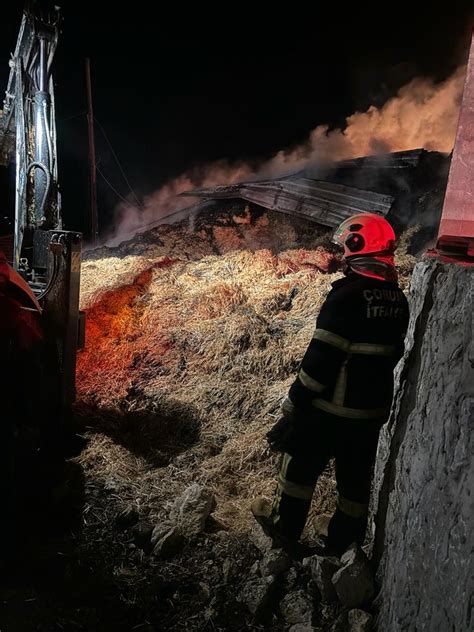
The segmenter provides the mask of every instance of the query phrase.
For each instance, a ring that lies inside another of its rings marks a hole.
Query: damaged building
[[[321,166],[310,167],[286,177],[192,190],[183,195],[203,200],[191,206],[166,216],[159,223],[179,222],[191,218],[199,224],[199,219],[219,213],[219,209],[228,210],[229,204],[238,209],[247,206],[257,212],[264,209],[313,222],[331,229],[351,215],[360,212],[374,212],[386,217],[394,226],[398,234],[410,226],[417,225],[417,234],[412,246],[412,253],[420,254],[428,245],[434,245],[440,219],[450,161],[450,155],[422,149],[416,149],[388,154],[369,156]]]

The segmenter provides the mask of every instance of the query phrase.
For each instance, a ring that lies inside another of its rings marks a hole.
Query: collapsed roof
[[[333,227],[354,213],[368,211],[375,212],[387,217],[398,231],[402,230],[408,226],[418,225],[420,245],[425,245],[433,239],[439,225],[450,162],[450,155],[419,149],[370,156],[324,165],[310,166],[297,173],[279,178],[206,188],[197,189],[181,194],[204,200],[163,218],[158,223],[183,220],[191,216],[196,216],[205,210],[222,207],[224,200],[245,201],[258,206],[298,217],[303,217],[324,226]]]
[[[416,169],[425,151],[422,148],[382,155],[369,156],[326,165],[310,166],[297,173],[285,177],[206,188],[197,189],[181,194],[208,200],[231,199],[242,199],[259,205],[267,209],[304,217],[326,226],[334,227],[349,216],[359,212],[373,212],[385,216],[390,211],[397,192],[393,190],[381,190],[378,181],[387,180],[406,175],[409,170]]]
[[[340,184],[321,181],[303,177],[293,177],[284,179],[243,183],[235,185],[216,187],[212,189],[201,189],[188,192],[194,197],[203,197],[207,199],[220,199],[239,198],[259,205],[267,209],[311,219],[320,224],[331,227],[336,226],[347,217],[362,211],[369,211],[378,213],[384,216],[388,213],[394,200],[392,196],[379,194],[371,191],[365,191]]]

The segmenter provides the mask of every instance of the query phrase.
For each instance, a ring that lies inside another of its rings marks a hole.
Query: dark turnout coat
[[[408,305],[406,297],[396,282],[390,282],[352,273],[334,283],[318,315],[314,334],[301,363],[297,376],[289,391],[289,398],[295,409],[307,412],[316,409],[347,419],[386,419],[393,395],[393,370],[403,353],[405,336],[408,322]]]

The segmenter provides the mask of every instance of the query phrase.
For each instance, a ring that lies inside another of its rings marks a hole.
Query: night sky
[[[54,70],[58,116],[60,182],[63,196],[63,210],[67,227],[88,232],[88,183],[86,109],[84,57],[91,59],[95,116],[104,129],[135,191],[142,197],[183,172],[215,160],[259,160],[304,141],[316,125],[342,126],[346,117],[357,110],[365,110],[372,104],[380,106],[414,76],[427,76],[439,81],[448,77],[459,64],[465,62],[474,12],[472,0],[434,4],[426,2],[379,3],[377,12],[358,3],[351,9],[338,2],[313,3],[312,10],[305,3],[256,5],[228,4],[202,10],[202,2],[190,9],[184,4],[126,3],[122,6],[97,2],[62,3],[64,20]],[[0,91],[3,95],[7,82],[9,54],[14,48],[20,24],[23,2],[17,1],[2,8],[0,27]],[[100,128],[96,128],[98,164],[114,188],[125,198],[129,191]],[[99,176],[100,227],[106,227],[119,198]],[[0,203],[8,209],[4,190],[0,192]],[[3,172],[0,183],[3,190],[8,177]]]

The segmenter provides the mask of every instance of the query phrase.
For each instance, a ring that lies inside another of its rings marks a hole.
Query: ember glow
[[[198,173],[183,174],[145,199],[144,208],[122,204],[117,210],[117,229],[108,244],[113,245],[152,225],[161,218],[192,205],[192,198],[176,198],[178,194],[199,187],[211,187],[219,185],[280,176],[292,173],[311,165],[369,155],[420,148],[450,153],[454,142],[466,68],[461,66],[449,79],[437,84],[426,78],[416,78],[400,89],[397,95],[389,100],[379,109],[372,106],[365,112],[357,112],[348,117],[344,128],[329,131],[328,126],[321,125],[312,130],[306,143],[292,150],[282,150],[256,169],[245,163],[231,165],[223,160],[200,168]]]

